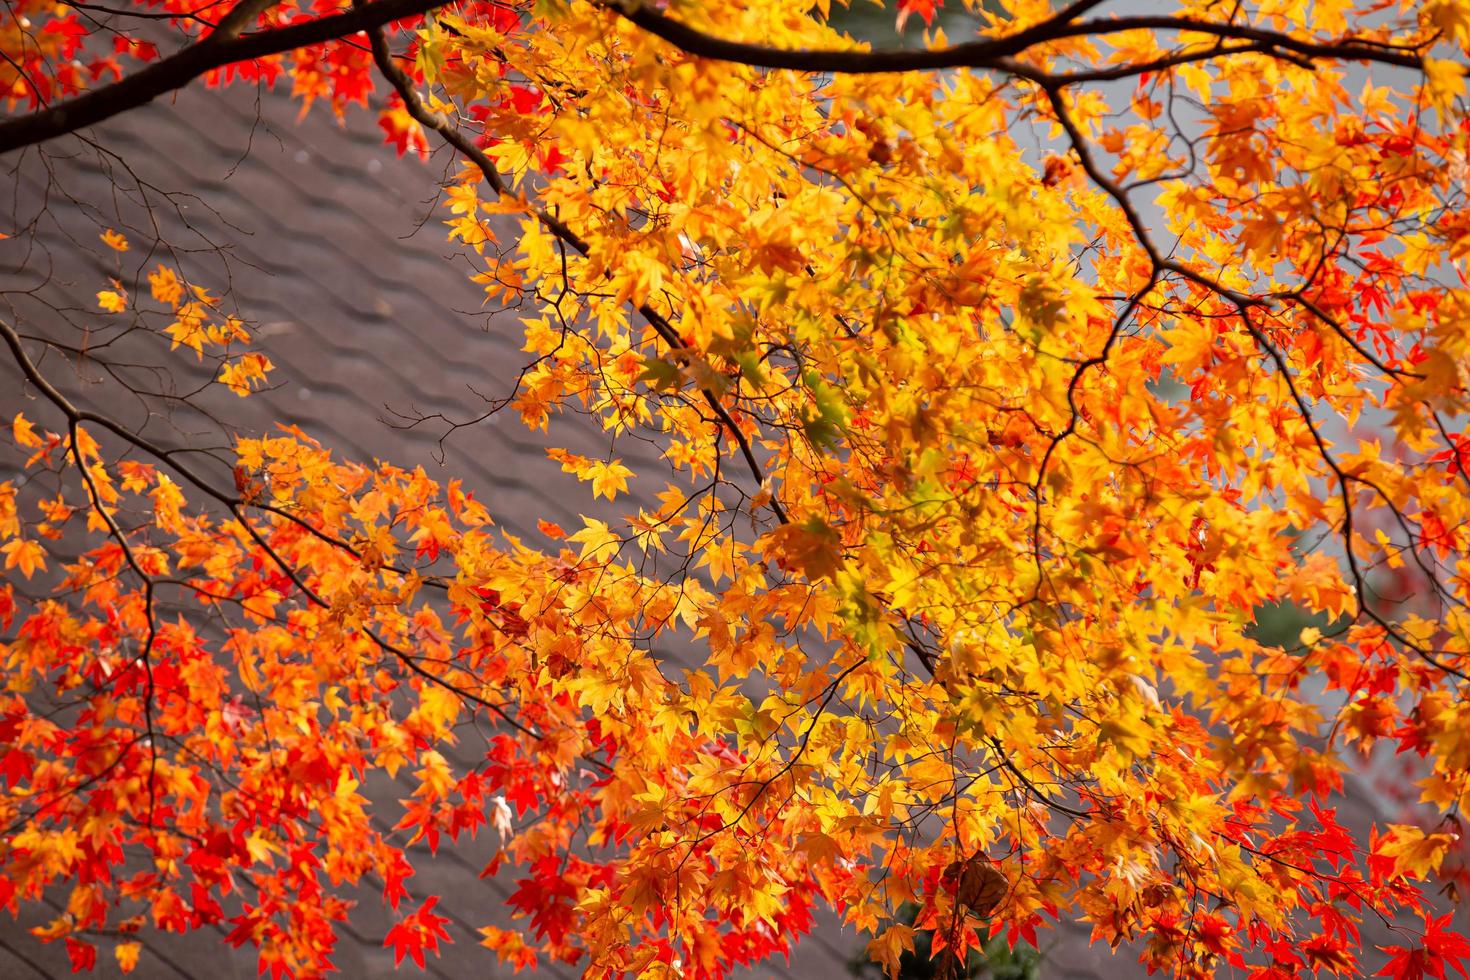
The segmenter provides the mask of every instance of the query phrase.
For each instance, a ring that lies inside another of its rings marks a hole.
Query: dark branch
[[[1013,57],[1046,42],[1085,36],[1099,37],[1139,29],[1209,36],[1242,43],[1242,47],[1218,49],[1221,56],[1249,49],[1300,64],[1314,60],[1349,60],[1421,69],[1424,60],[1417,49],[1374,44],[1354,39],[1313,40],[1239,25],[1214,23],[1182,17],[1144,16],[1082,21],[1074,19],[1094,4],[1081,0],[1055,17],[1013,35],[930,50],[787,50],[719,38],[672,19],[647,6],[614,10],[637,26],[693,55],[765,68],[838,73],[880,73],[967,68],[1002,71],[1034,78],[1037,70],[1014,62]],[[214,34],[120,81],[59,104],[0,124],[0,154],[53,139],[143,105],[216,69],[368,31],[445,6],[447,0],[384,0],[356,6],[350,11],[274,30],[243,35],[243,29],[271,4],[271,0],[243,0],[223,19]],[[1109,71],[1128,74],[1128,65]]]
[[[758,44],[722,39],[676,21],[646,5],[629,10],[612,9],[639,27],[692,55],[764,68],[851,74],[923,71],[966,68],[1028,74],[1032,71],[1010,60],[1035,46],[1058,40],[1081,37],[1099,37],[1136,30],[1194,34],[1249,43],[1266,53],[1301,64],[1301,59],[1369,62],[1421,69],[1424,61],[1417,49],[1379,45],[1353,39],[1312,40],[1272,31],[1174,16],[1143,16],[1077,21],[1058,16],[1010,36],[973,41],[949,47],[924,50],[851,50],[777,49]]]
[[[421,125],[435,132],[463,156],[473,162],[497,196],[509,195],[510,191],[492,161],[444,115],[430,110],[417,95],[412,80],[394,61],[381,28],[369,31],[374,61],[381,72],[403,101],[408,112]],[[758,483],[765,483],[766,475],[745,433],[718,397],[707,388],[700,388],[703,399],[735,441],[747,466]],[[530,213],[558,240],[584,257],[590,255],[591,247],[585,239],[545,208],[531,208]],[[684,351],[684,342],[671,322],[647,302],[636,307],[640,315],[678,357]],[[787,516],[780,502],[773,496],[769,507],[781,523],[787,523]]]
[[[223,67],[345,37],[445,6],[446,0],[383,0],[335,15],[279,29],[241,35],[245,24],[271,5],[271,0],[244,0],[230,11],[213,34],[115,83],[97,89],[60,104],[0,124],[0,155],[65,135],[141,106],[166,93],[178,90],[204,74]]]

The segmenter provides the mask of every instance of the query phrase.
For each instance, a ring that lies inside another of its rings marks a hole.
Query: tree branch
[[[1061,15],[1009,36],[978,40],[948,47],[925,50],[776,49],[759,44],[722,39],[675,20],[643,4],[630,10],[609,7],[629,22],[692,55],[764,68],[849,74],[865,74],[970,68],[1016,73],[1019,67],[1010,59],[1040,44],[1077,37],[1097,37],[1137,30],[1195,34],[1252,43],[1267,53],[1300,64],[1302,59],[1360,61],[1415,68],[1424,66],[1419,49],[1396,47],[1347,38],[1318,41],[1262,29],[1175,16],[1140,16],[1076,21]]]
[[[382,0],[342,13],[287,27],[244,35],[240,33],[249,21],[269,7],[274,0],[242,0],[221,22],[220,29],[199,41],[119,81],[51,107],[0,124],[0,155],[62,136],[142,106],[167,93],[178,90],[204,74],[223,67],[338,39],[446,6],[446,0]]]
[[[438,133],[449,145],[474,164],[497,196],[505,196],[511,193],[492,160],[481,150],[444,115],[430,110],[416,92],[411,78],[394,62],[382,31],[380,27],[369,32],[374,61],[381,72],[403,101],[410,116],[426,128]],[[727,408],[713,392],[703,386],[700,390],[703,399],[735,441],[745,462],[758,484],[765,483],[766,475],[747,437]],[[557,217],[545,209],[532,207],[529,211],[554,237],[584,257],[592,251],[589,243]],[[684,342],[671,322],[648,303],[636,306],[637,311],[662,340],[677,354],[684,349]],[[788,517],[780,502],[773,496],[769,507],[781,523],[788,523]]]
[[[640,28],[692,55],[774,69],[861,74],[937,70],[966,67],[1035,76],[1035,70],[1013,62],[1013,57],[1037,45],[1080,36],[1100,37],[1135,29],[1191,33],[1247,43],[1249,49],[1302,64],[1304,59],[1360,61],[1422,69],[1420,49],[1377,44],[1351,38],[1317,41],[1266,30],[1181,17],[1143,16],[1081,21],[1074,19],[1094,4],[1082,0],[1055,17],[1010,36],[985,39],[933,50],[816,50],[782,49],[719,38],[670,18],[647,6],[609,8]],[[53,139],[141,106],[215,69],[345,37],[446,6],[448,0],[381,0],[309,22],[247,35],[241,33],[247,25],[272,4],[272,0],[241,0],[209,36],[128,77],[54,106],[0,124],[0,154]],[[1241,50],[1221,48],[1221,55]]]

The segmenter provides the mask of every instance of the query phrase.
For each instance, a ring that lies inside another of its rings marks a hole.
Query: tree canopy
[[[1470,945],[1435,898],[1470,795],[1470,577],[1464,561],[1470,506],[1470,313],[1465,56],[1470,47],[1468,0],[1169,0],[1142,13],[1109,0],[997,0],[968,7],[973,33],[945,37],[932,0],[903,0],[889,13],[916,44],[875,49],[836,28],[829,0],[238,0],[232,3],[12,0],[0,17],[1,152],[13,163],[190,84],[285,86],[314,114],[372,111],[398,153],[454,155],[440,218],[527,353],[517,384],[488,406],[550,433],[592,425],[612,448],[602,457],[552,449],[559,466],[625,515],[511,537],[452,475],[333,455],[301,429],[238,433],[224,467],[197,446],[161,442],[70,396],[57,371],[107,360],[106,343],[77,349],[39,323],[0,318],[0,340],[35,401],[10,423],[10,454],[29,476],[1,483],[0,900],[12,908],[59,894],[67,911],[38,933],[90,968],[105,935],[124,971],[138,965],[137,932],[226,925],[272,978],[327,972],[351,886],[371,882],[396,916],[387,944],[421,966],[447,936],[436,901],[405,903],[409,841],[440,848],[479,831],[502,842],[488,872],[514,875],[520,929],[485,928],[484,945],[515,968],[561,959],[596,977],[716,977],[791,949],[823,907],[873,936],[868,955],[892,970],[922,928],[940,957],[1083,918],[1100,944],[1131,943],[1148,967],[1183,977],[1464,976]],[[252,339],[249,296],[230,296],[137,229],[97,228],[119,271],[96,282],[95,331],[155,336],[159,364],[247,397],[270,382],[270,344]],[[1330,798],[1377,743],[1418,759],[1417,799],[1438,816],[1356,832],[1338,822]],[[413,785],[396,828],[376,825],[365,783],[386,772]],[[1255,610],[1292,605],[1319,622],[1279,645],[1261,641]],[[493,731],[477,765],[450,764],[444,752],[472,720]],[[1377,951],[1358,938],[1367,919],[1397,936]],[[628,465],[638,439],[658,445],[659,465]],[[699,667],[675,670],[660,654],[690,648]]]

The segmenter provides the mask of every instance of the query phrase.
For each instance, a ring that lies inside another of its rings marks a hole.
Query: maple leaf
[[[1352,953],[1340,939],[1328,936],[1316,936],[1302,944],[1302,952],[1314,975],[1326,970],[1335,975],[1349,974],[1356,969],[1356,960]]]
[[[387,107],[379,115],[379,126],[384,130],[387,142],[393,145],[398,155],[402,156],[411,150],[420,157],[428,158],[429,145],[421,126],[411,115],[400,98],[394,96]]]
[[[899,0],[896,27],[897,31],[902,33],[910,16],[917,14],[922,18],[926,26],[931,25],[936,12],[942,5],[942,0]]]
[[[115,313],[124,313],[127,308],[127,293],[119,287],[112,290],[98,291],[97,296],[98,305],[104,312]]]
[[[174,271],[160,264],[156,269],[148,274],[151,294],[153,298],[176,309],[182,301],[184,294],[184,285]]]
[[[842,565],[841,541],[837,531],[818,517],[814,516],[801,526],[786,524],[767,535],[762,542],[762,550],[784,567],[795,568],[812,579],[834,578]]]
[[[395,965],[400,965],[405,957],[411,958],[416,965],[422,969],[425,965],[425,952],[438,955],[440,941],[454,942],[443,926],[450,920],[432,912],[439,900],[436,896],[427,897],[421,907],[388,930],[383,946],[393,948]]]
[[[1423,6],[1423,15],[1426,20],[1434,25],[1447,37],[1452,39],[1464,49],[1470,48],[1470,12],[1463,3],[1458,3],[1453,0],[1429,0]]]
[[[97,960],[97,949],[95,945],[68,937],[65,938],[65,945],[73,973],[89,972],[95,968]]]
[[[1394,980],[1422,980],[1426,977],[1432,976],[1443,980],[1444,975],[1437,962],[1428,951],[1420,947],[1380,946],[1379,949],[1390,954],[1389,960],[1375,976],[1388,976]]]
[[[0,775],[4,776],[7,785],[12,786],[21,785],[31,777],[34,771],[34,760],[31,754],[18,747],[11,747],[0,760]]]
[[[1463,977],[1470,976],[1470,968],[1466,965],[1470,957],[1470,941],[1454,928],[1453,913],[1438,917],[1427,917],[1425,921],[1426,929],[1422,941],[1423,945],[1415,947],[1391,946],[1380,946],[1379,949],[1390,954],[1390,959],[1377,975],[1390,977],[1394,980],[1423,980],[1426,976],[1442,980],[1447,976],[1447,968],[1453,969]]]
[[[12,436],[17,445],[23,448],[34,449],[43,445],[43,441],[35,432],[34,425],[21,414],[17,412],[12,425]]]
[[[40,542],[33,539],[15,538],[0,547],[0,553],[5,556],[5,569],[18,568],[26,578],[30,579],[35,571],[42,570],[46,567],[46,552]]]
[[[252,352],[244,355],[237,361],[221,365],[216,379],[242,398],[248,396],[256,386],[265,385],[267,378],[267,373],[275,367],[267,356]]]
[[[114,955],[120,969],[124,973],[132,973],[138,965],[142,944],[136,941],[125,941],[117,944],[114,950]]]
[[[1421,878],[1439,869],[1449,849],[1455,841],[1455,836],[1444,832],[1427,834],[1420,828],[1410,825],[1393,825],[1388,836],[1382,840],[1377,853],[1392,859],[1395,873],[1415,878]]]
[[[872,960],[883,965],[886,973],[892,978],[899,975],[901,957],[906,952],[913,952],[915,947],[914,941],[915,931],[912,927],[896,923],[885,928],[883,932],[868,943],[866,950]]]
[[[483,938],[480,944],[496,952],[502,962],[510,964],[517,975],[524,968],[536,968],[537,958],[534,948],[526,944],[525,940],[521,933],[513,930],[503,930],[492,926],[480,928],[480,932]]]
[[[596,557],[600,560],[609,560],[620,548],[622,543],[619,535],[603,522],[583,517],[583,529],[568,536],[567,541],[582,545],[581,557],[584,561]]]
[[[956,903],[973,914],[982,918],[989,917],[1004,900],[1009,891],[1009,881],[986,855],[976,854],[962,862],[953,862],[945,868],[942,878],[954,891]]]
[[[384,898],[391,908],[397,909],[401,900],[409,895],[404,881],[415,874],[414,870],[405,857],[400,853],[395,855],[384,871]]]
[[[117,276],[54,293],[76,277],[33,268],[37,307],[92,316],[0,318],[0,348],[61,432],[12,423],[17,478],[0,482],[1,780],[15,812],[0,867],[0,904],[67,903],[37,934],[92,967],[91,935],[112,936],[120,969],[134,969],[140,931],[204,929],[230,916],[229,944],[254,946],[265,976],[322,976],[362,884],[381,880],[394,960],[422,967],[450,934],[433,898],[404,915],[411,852],[493,827],[487,875],[520,866],[510,904],[526,930],[483,929],[481,943],[515,968],[587,958],[587,974],[722,977],[793,949],[822,903],[874,937],[867,953],[895,973],[925,931],[947,971],[989,935],[1036,945],[1046,919],[1087,919],[1101,941],[1134,943],[1150,972],[1352,973],[1360,921],[1424,918],[1419,942],[1390,949],[1390,974],[1465,977],[1466,942],[1423,894],[1455,868],[1458,823],[1355,835],[1318,801],[1345,784],[1335,742],[1396,744],[1404,798],[1457,814],[1470,804],[1463,720],[1470,583],[1456,571],[1470,525],[1464,404],[1470,242],[1465,0],[1279,2],[1245,21],[1209,4],[1179,3],[1127,32],[1054,1],[980,10],[959,55],[941,39],[938,0],[899,0],[897,29],[921,19],[935,43],[877,52],[839,37],[828,0],[713,0],[700,4],[467,4],[372,28],[373,7],[262,8],[230,32],[208,33],[178,0],[161,0],[146,33],[24,0],[0,33],[18,142],[68,132],[72,98],[113,111],[142,61],[156,80],[203,56],[206,85],[289,83],[300,105],[372,113],[398,155],[444,149],[445,234],[486,302],[515,307],[525,330],[508,406],[533,430],[580,425],[556,459],[585,501],[635,499],[617,525],[583,517],[569,536],[534,485],[505,533],[458,480],[372,458],[369,431],[323,433],[369,457],[346,460],[262,410],[232,417],[217,405],[265,388],[272,362],[194,274],[197,243],[136,242],[97,224]],[[315,325],[443,397],[452,393],[376,323]],[[389,285],[436,290],[435,265],[384,258]],[[375,382],[325,359],[295,367],[359,395]],[[213,418],[240,438],[218,473],[197,422]],[[338,140],[323,174],[351,198],[352,141]],[[161,338],[211,364],[131,363]],[[1357,62],[1385,68],[1353,95],[1338,76]],[[77,222],[116,212],[113,202],[76,200]],[[399,308],[399,341],[433,341]],[[486,360],[467,330],[451,359]],[[1304,615],[1271,637],[1271,609]],[[631,435],[654,451],[612,458]]]
[[[595,496],[602,496],[611,501],[618,492],[626,492],[629,478],[633,475],[633,471],[622,464],[619,459],[608,462],[595,461],[590,467],[587,477],[591,482]]]
[[[206,327],[206,311],[198,303],[188,303],[180,306],[177,311],[179,317],[164,328],[163,332],[171,339],[171,349],[177,349],[181,344],[194,351],[197,358],[202,359],[204,345],[209,339]]]

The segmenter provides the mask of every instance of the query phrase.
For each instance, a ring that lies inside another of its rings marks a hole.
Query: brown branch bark
[[[1038,80],[1036,70],[1015,62],[1013,58],[1038,44],[1083,36],[1101,37],[1133,29],[1199,34],[1242,43],[1242,47],[1220,49],[1221,56],[1247,49],[1298,63],[1325,60],[1359,61],[1421,69],[1424,61],[1418,49],[1380,45],[1352,38],[1316,40],[1245,26],[1166,16],[1142,16],[1080,21],[1075,18],[1096,4],[1081,0],[1050,19],[1013,35],[929,50],[818,50],[782,49],[720,38],[679,22],[647,6],[609,8],[642,29],[693,55],[772,69],[859,74],[939,70],[964,67],[1006,72]],[[243,0],[228,13],[213,34],[128,77],[60,104],[0,124],[0,154],[34,145],[106,120],[180,88],[204,74],[223,67],[369,31],[447,5],[445,0],[378,0],[335,15],[284,28],[249,34],[242,32],[273,0]],[[1106,77],[1128,73],[1128,66],[1119,66]],[[1086,81],[1059,76],[1056,81]]]
[[[0,124],[0,154],[45,142],[142,106],[167,93],[178,90],[204,74],[220,68],[345,37],[444,6],[447,0],[383,0],[342,13],[284,28],[243,35],[247,23],[272,4],[273,0],[244,0],[233,8],[213,34],[119,81],[61,103]]]
[[[1261,51],[1301,63],[1301,59],[1369,62],[1411,68],[1422,68],[1423,58],[1418,49],[1395,47],[1348,38],[1322,40],[1306,39],[1279,32],[1177,16],[1138,16],[1076,21],[1067,12],[1010,36],[978,40],[948,47],[924,50],[898,50],[782,49],[720,38],[668,17],[644,4],[630,9],[610,8],[633,24],[692,55],[764,68],[848,74],[866,74],[970,68],[1029,74],[1010,59],[1035,46],[1068,38],[1097,37],[1138,30],[1210,36],[1225,41],[1249,42]]]

